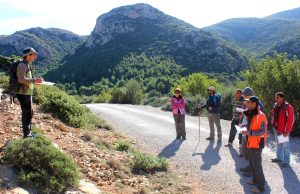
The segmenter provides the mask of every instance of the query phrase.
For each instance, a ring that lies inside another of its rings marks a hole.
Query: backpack
[[[9,92],[12,94],[16,94],[20,91],[21,85],[18,81],[17,72],[18,65],[19,65],[21,61],[16,61],[12,63],[11,63],[8,69],[9,81]]]
[[[222,102],[222,99],[220,94],[216,93],[213,98],[213,100],[215,104],[216,105],[217,105],[221,106]],[[219,99],[219,103],[217,103],[217,97]]]

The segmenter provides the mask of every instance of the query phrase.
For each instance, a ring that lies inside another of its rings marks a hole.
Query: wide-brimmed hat
[[[181,89],[177,87],[174,91],[175,92],[180,92],[181,94]]]
[[[209,86],[208,90],[215,92],[216,90],[214,86]]]

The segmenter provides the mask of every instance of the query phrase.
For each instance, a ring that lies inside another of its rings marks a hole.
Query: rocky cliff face
[[[130,19],[134,20],[140,18],[153,19],[157,19],[163,13],[156,9],[146,4],[136,4],[131,6],[126,6],[114,9],[108,13],[100,16],[97,20],[95,27],[88,39],[86,43],[86,47],[92,47],[98,44],[103,45],[105,44],[114,38],[114,36],[131,32],[135,30],[134,23],[128,23],[121,20]]]
[[[88,85],[96,81],[99,81],[101,77],[111,77],[111,72],[115,67],[124,57],[134,53],[139,54],[144,53],[148,56],[158,56],[172,58],[179,64],[185,67],[188,73],[203,71],[204,72],[225,72],[232,73],[244,69],[247,65],[247,58],[240,53],[237,46],[228,43],[218,36],[204,31],[174,17],[167,15],[160,11],[146,4],[137,4],[135,5],[120,7],[100,16],[97,20],[97,24],[84,45],[74,52],[77,54],[68,57],[65,64],[58,69],[46,75],[48,79],[53,81],[68,82],[74,82],[80,84]]]

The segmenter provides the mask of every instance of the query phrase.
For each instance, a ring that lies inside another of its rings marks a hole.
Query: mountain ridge
[[[187,68],[189,72],[201,71],[214,72],[226,72],[233,73],[245,68],[247,65],[247,59],[239,53],[239,49],[235,46],[226,42],[226,41],[211,33],[206,32],[176,18],[165,14],[152,6],[145,4],[137,4],[129,6],[125,6],[113,9],[112,11],[98,17],[96,25],[93,31],[85,43],[76,51],[76,55],[66,58],[67,63],[58,69],[50,72],[46,75],[49,79],[58,80],[62,82],[70,82],[74,81],[81,84],[90,84],[101,77],[107,77],[111,76],[110,71],[120,62],[123,57],[127,56],[131,53],[139,54],[144,53],[148,56],[160,56],[171,57],[179,64]],[[75,80],[83,74],[91,77],[80,80]],[[92,68],[96,72],[91,72],[85,68]],[[81,72],[76,71],[80,68]]]
[[[280,42],[290,41],[292,39],[297,38],[300,34],[300,15],[300,8],[296,8],[294,9],[285,11],[273,14],[269,16],[262,18],[232,18],[210,26],[203,29],[213,33],[215,33],[228,40],[236,44],[240,47],[248,51],[248,53],[256,55],[260,57],[264,56],[269,53],[276,51],[276,45]],[[281,51],[285,52],[284,50]],[[288,50],[285,51],[289,52]]]

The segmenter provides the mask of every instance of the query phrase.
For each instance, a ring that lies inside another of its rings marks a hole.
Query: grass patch
[[[169,164],[166,158],[159,157],[155,157],[148,154],[142,153],[136,152],[138,153],[134,153],[132,164],[133,169],[137,170],[141,170],[146,172],[165,171],[166,171],[169,165]]]
[[[103,149],[109,149],[107,150],[111,149],[112,145],[111,147],[111,143],[103,139],[97,138],[93,139],[92,138],[92,142],[98,146],[98,148]]]
[[[127,151],[131,150],[131,146],[130,142],[122,140],[120,142],[119,140],[116,144],[116,148],[114,148],[118,151],[122,151],[129,152]]]
[[[58,149],[53,146],[52,142],[46,139],[40,135],[35,138],[28,138],[20,140],[15,140],[10,142],[4,149],[4,157],[3,157],[5,165],[13,165],[17,169],[19,173],[17,178],[18,182],[27,186],[32,186],[36,187],[39,191],[39,193],[59,193],[77,185],[79,182],[80,177],[78,172],[76,164],[68,157]]]

